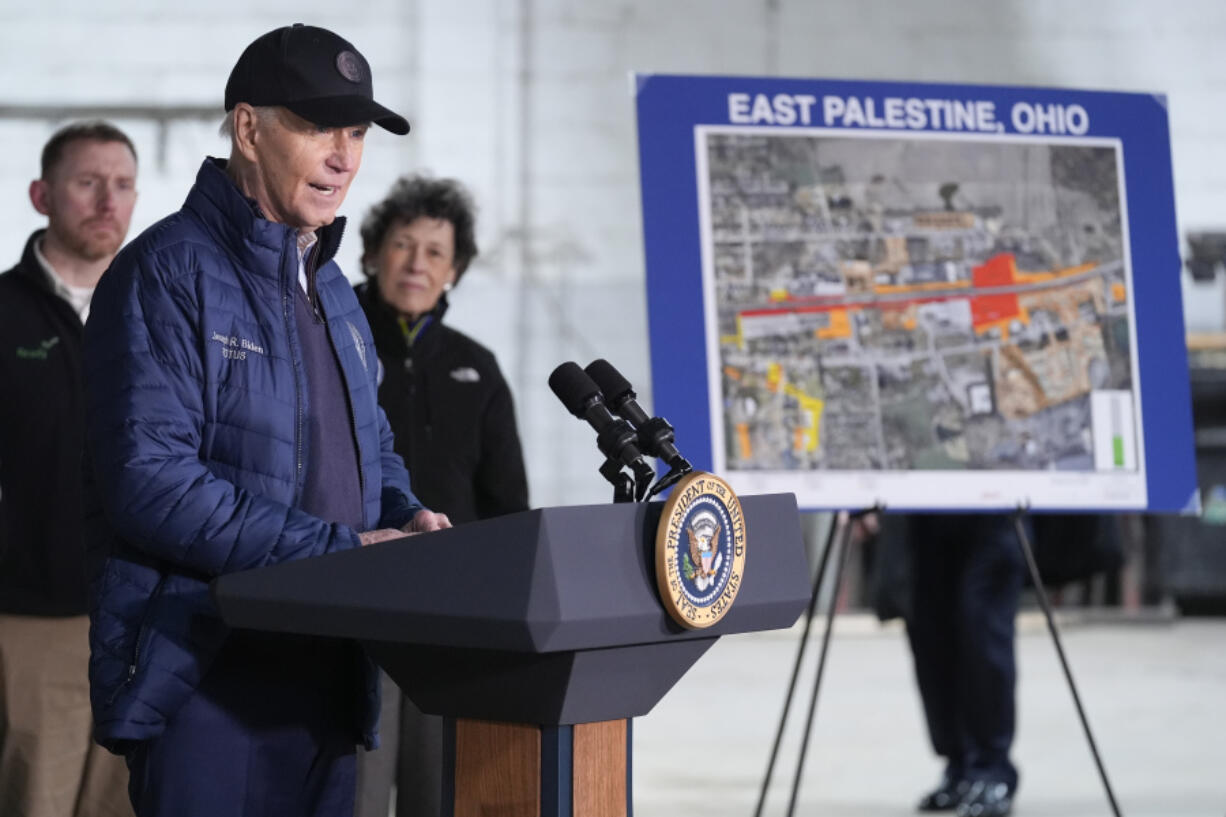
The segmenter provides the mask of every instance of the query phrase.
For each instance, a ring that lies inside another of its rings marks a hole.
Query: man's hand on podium
[[[378,529],[359,533],[360,542],[363,547],[380,542],[395,539],[402,538],[407,534],[413,534],[434,531],[452,527],[448,517],[442,513],[438,513],[423,509],[417,512],[411,521],[401,529]]]
[[[360,542],[363,547],[380,542],[404,537],[405,531],[397,529],[376,529],[378,530],[367,531],[359,533]]]
[[[447,515],[423,509],[417,512],[410,523],[404,526],[403,532],[411,534],[434,531],[452,527]]]

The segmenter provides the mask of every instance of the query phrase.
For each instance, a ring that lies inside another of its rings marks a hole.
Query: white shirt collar
[[[305,259],[308,252],[318,241],[316,234],[314,232],[304,233],[299,232],[297,238],[298,260],[298,279],[303,291],[309,294],[308,284],[305,266]]]
[[[67,302],[79,316],[83,325],[88,318],[91,300],[94,291],[94,287],[79,287],[70,285],[64,282],[46,258],[42,251],[42,240],[41,236],[33,245],[34,254],[55,294]]]

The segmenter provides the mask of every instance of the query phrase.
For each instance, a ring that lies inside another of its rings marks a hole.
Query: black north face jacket
[[[54,292],[33,251],[43,231],[36,231],[27,242],[20,263],[0,276],[0,613],[47,616],[74,616],[88,613],[86,561],[82,527],[83,400],[81,370],[82,323],[72,307]]]
[[[511,394],[493,354],[471,338],[441,323],[445,300],[435,310],[432,323],[409,345],[393,310],[382,301],[372,281],[357,286],[358,299],[369,320],[383,371],[378,396],[395,436],[395,451],[402,456],[409,470],[412,490],[425,506],[447,514],[454,525],[528,509],[527,481]]]

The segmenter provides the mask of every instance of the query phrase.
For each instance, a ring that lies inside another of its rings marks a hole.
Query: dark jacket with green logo
[[[82,537],[81,506],[83,427],[81,367],[82,324],[73,308],[53,291],[33,251],[42,230],[30,236],[19,264],[0,276],[0,613],[52,616],[85,615],[88,611],[85,554]]]

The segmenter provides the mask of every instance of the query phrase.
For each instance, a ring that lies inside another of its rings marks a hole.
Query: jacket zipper
[[[122,682],[111,694],[107,702],[109,707],[118,697],[133,681],[139,666],[139,658],[142,651],[142,643],[149,633],[149,623],[153,608],[161,594],[168,576],[162,575],[159,579],[150,598],[149,604],[143,614],[138,628],[131,661],[128,666],[126,676]]]
[[[303,456],[302,447],[303,405],[300,351],[291,340],[296,337],[296,329],[291,312],[291,286],[297,286],[297,276],[287,276],[286,253],[286,243],[283,242],[281,259],[283,315],[287,331],[287,339],[291,339],[290,351],[295,383],[295,481],[293,505],[297,506],[301,498],[303,469]]]

